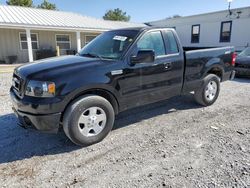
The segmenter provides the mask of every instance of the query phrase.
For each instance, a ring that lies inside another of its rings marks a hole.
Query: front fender
[[[67,109],[65,108],[75,99],[80,96],[90,92],[97,91],[102,91],[112,96],[112,99],[115,99],[109,102],[115,102],[115,107],[116,113],[118,112],[119,108],[119,99],[121,98],[119,92],[111,85],[106,84],[102,83],[94,83],[96,84],[91,84],[85,85],[81,87],[75,89],[67,94],[64,98],[64,105],[63,109]]]

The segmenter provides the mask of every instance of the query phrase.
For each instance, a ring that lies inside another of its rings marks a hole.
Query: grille
[[[238,64],[237,62],[236,67],[243,68],[249,68],[250,70],[250,64]]]
[[[16,94],[20,97],[24,96],[23,95],[23,86],[24,82],[22,78],[15,74],[14,73],[12,80],[12,85]]]

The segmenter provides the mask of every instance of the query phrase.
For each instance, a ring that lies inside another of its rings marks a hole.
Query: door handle
[[[172,62],[166,62],[168,63],[164,63],[165,70],[166,69],[168,70],[172,68]]]

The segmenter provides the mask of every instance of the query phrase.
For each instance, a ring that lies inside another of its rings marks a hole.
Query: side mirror
[[[150,63],[154,62],[155,58],[155,52],[152,50],[139,50],[137,54],[137,56],[133,56],[130,58],[131,64],[146,63]]]

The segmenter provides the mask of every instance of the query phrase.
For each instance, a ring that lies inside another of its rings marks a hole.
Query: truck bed
[[[184,82],[183,87],[183,91],[184,93],[192,91],[200,84],[203,77],[206,72],[206,67],[210,67],[213,63],[214,69],[214,70],[219,72],[221,76],[221,81],[224,81],[229,79],[231,72],[233,68],[231,64],[234,51],[234,47],[222,47],[220,48],[202,49],[196,50],[184,51],[185,61]]]

